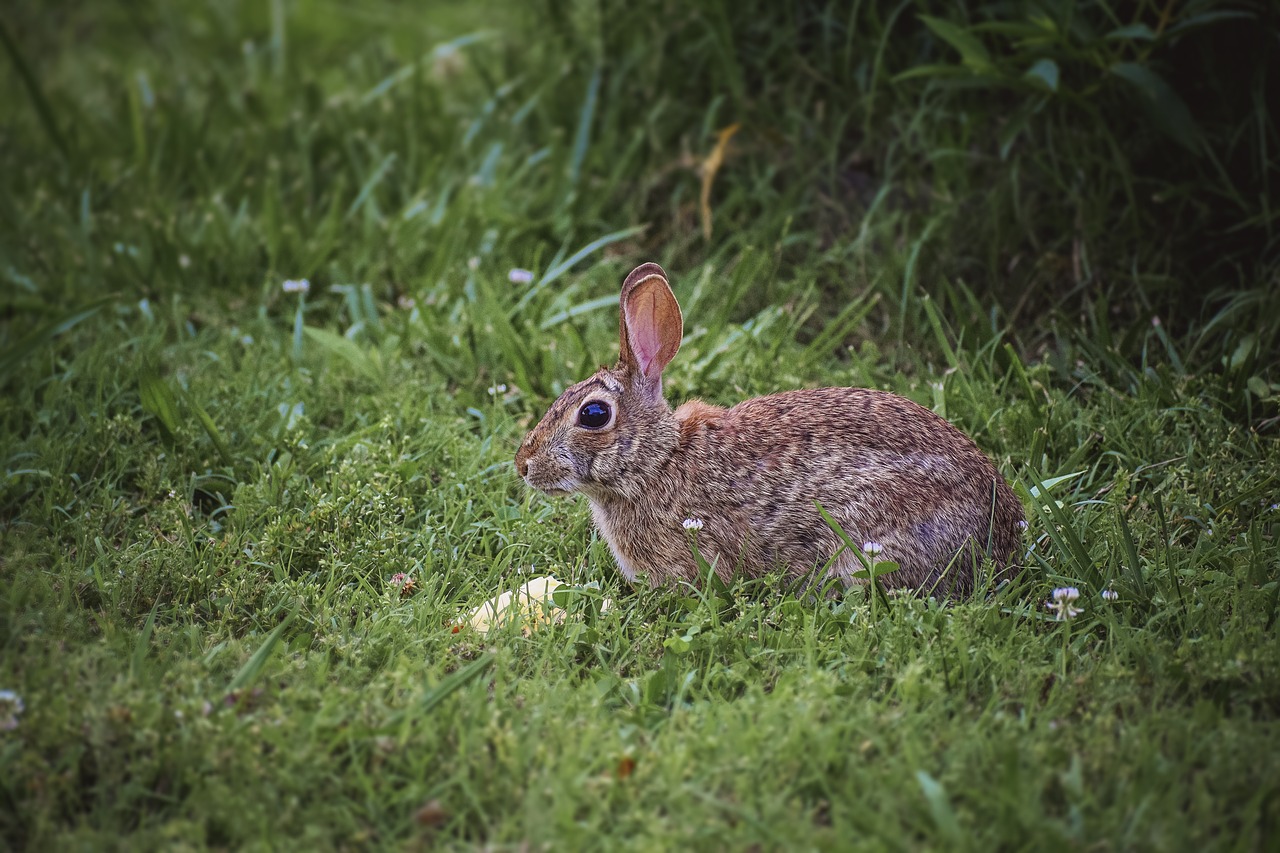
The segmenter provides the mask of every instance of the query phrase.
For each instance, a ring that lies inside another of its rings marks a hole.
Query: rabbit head
[[[679,441],[679,428],[662,394],[662,371],[677,353],[683,331],[682,314],[662,268],[650,262],[635,269],[625,280],[620,297],[620,357],[615,367],[599,369],[593,376],[566,389],[521,444],[515,460],[518,474],[531,486],[553,496],[577,492],[604,499],[612,495],[637,500],[643,496],[646,475],[657,471],[656,463]]]

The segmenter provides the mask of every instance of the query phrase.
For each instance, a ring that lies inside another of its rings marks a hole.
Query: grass
[[[1280,828],[1280,555],[1274,127],[1266,110],[1275,64],[1192,74],[1230,34],[1276,26],[1268,8],[1170,5],[1117,21],[1106,5],[1046,7],[1059,35],[1035,41],[998,7],[964,6],[945,22],[923,7],[766,9],[605,4],[349,4],[304,0],[257,5],[220,2],[6,9],[0,140],[0,275],[5,283],[0,350],[0,684],[24,704],[0,738],[0,838],[13,849],[298,847],[1268,849]],[[617,284],[643,259],[665,263],[686,313],[686,342],[668,377],[668,396],[729,402],[783,388],[835,383],[889,388],[935,409],[974,437],[1019,489],[1028,510],[1026,569],[1017,583],[953,604],[865,595],[814,603],[771,579],[694,589],[633,589],[622,582],[581,501],[551,501],[525,490],[510,466],[519,439],[560,389],[614,356]],[[565,623],[535,633],[454,631],[462,614],[528,575],[552,572],[578,587]],[[740,124],[710,185],[711,239],[705,237],[702,164],[733,122]],[[1082,615],[1059,623],[1043,605],[1056,586],[1078,586]],[[282,281],[307,277],[308,294],[285,293]],[[403,571],[416,581],[407,597],[390,580]]]

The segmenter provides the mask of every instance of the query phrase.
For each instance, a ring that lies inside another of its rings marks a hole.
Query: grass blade
[[[383,381],[383,370],[381,362],[350,339],[330,331],[310,326],[304,326],[303,330],[307,338],[326,352],[343,360],[367,378],[380,383]]]
[[[1129,576],[1135,592],[1143,601],[1149,600],[1134,538],[1125,513],[1121,510],[1118,514],[1118,520],[1121,528],[1122,544],[1124,548],[1129,569]]]
[[[411,734],[414,723],[428,715],[446,699],[482,675],[494,663],[494,653],[486,652],[470,663],[445,676],[439,683],[426,689],[417,703],[410,708],[405,708],[392,717],[391,725],[400,724],[400,743],[406,742]]]
[[[143,628],[134,645],[134,650],[131,656],[130,665],[130,675],[135,679],[139,677],[142,671],[142,667],[149,650],[157,613],[161,601],[158,597],[144,624]]]
[[[927,803],[935,825],[940,833],[952,849],[961,849],[965,847],[965,836],[961,829],[944,787],[926,771],[920,770],[915,775]]]
[[[49,341],[95,315],[103,307],[114,300],[105,298],[80,308],[74,309],[36,330],[14,344],[0,352],[0,382],[7,381],[18,364],[25,358],[33,353],[40,345]]]
[[[4,22],[0,20],[0,39],[26,89],[39,118],[41,124],[52,142],[65,159],[70,160],[70,150],[58,127],[53,111],[38,82],[17,45],[13,40]]]
[[[549,269],[539,281],[530,288],[509,313],[512,320],[525,310],[531,301],[544,289],[585,258],[607,246],[634,236],[644,231],[647,226],[642,225],[627,228],[607,234],[587,244],[568,258]]]
[[[252,683],[259,674],[280,638],[284,632],[294,619],[298,612],[296,607],[282,622],[273,629],[232,679],[226,689],[227,694],[242,689]]]
[[[576,132],[573,146],[569,172],[570,185],[575,188],[579,181],[583,165],[589,145],[591,128],[594,121],[602,75],[602,68],[597,66],[589,81]]]
[[[215,446],[223,462],[228,465],[232,465],[232,457],[226,443],[212,418],[207,412],[195,399],[191,394],[187,393],[183,395],[187,405],[191,408],[199,423]]]
[[[153,367],[146,367],[139,378],[139,397],[143,410],[156,417],[167,437],[171,439],[176,435],[179,423],[176,398],[167,384],[158,375]]]

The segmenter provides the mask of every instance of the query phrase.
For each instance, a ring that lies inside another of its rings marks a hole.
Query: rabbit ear
[[[682,317],[677,301],[669,285],[664,271],[657,264],[646,263],[632,271],[624,283],[620,299],[620,364],[623,368],[636,373],[657,397],[661,397],[661,372],[677,353],[683,332]]]

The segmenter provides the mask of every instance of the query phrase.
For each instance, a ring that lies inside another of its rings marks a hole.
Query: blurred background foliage
[[[101,304],[163,298],[279,301],[278,281],[296,276],[368,290],[373,320],[404,297],[441,305],[439,332],[502,330],[512,342],[491,353],[438,353],[447,374],[487,359],[494,372],[549,394],[568,376],[528,343],[568,319],[605,311],[623,266],[656,257],[681,277],[712,276],[702,315],[714,329],[781,305],[804,343],[842,319],[820,342],[826,353],[871,339],[887,353],[936,338],[925,302],[935,300],[953,338],[983,341],[998,332],[1025,357],[1070,365],[1078,348],[1101,347],[1121,371],[1158,359],[1181,371],[1223,373],[1222,403],[1253,423],[1275,415],[1278,329],[1277,125],[1269,108],[1280,83],[1277,6],[1259,1],[1080,2],[589,2],[385,4],[363,9],[323,0],[212,3],[16,4],[5,12],[0,260],[4,283],[5,369]],[[502,283],[505,266],[531,267],[538,277],[524,294]],[[460,256],[487,265],[489,283],[469,281]],[[584,330],[594,352],[608,339]]]

